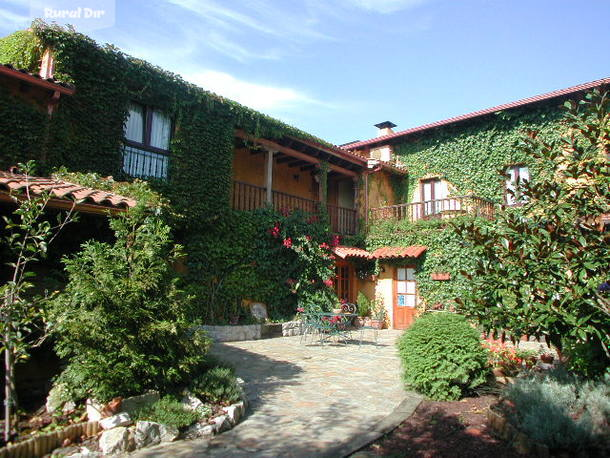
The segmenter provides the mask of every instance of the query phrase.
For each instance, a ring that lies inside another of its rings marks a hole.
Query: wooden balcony
[[[401,220],[406,219],[412,222],[428,219],[436,219],[451,218],[456,216],[467,215],[477,216],[492,219],[495,211],[495,204],[488,200],[475,196],[453,196],[448,198],[428,201],[409,203],[376,208],[370,210],[370,220],[394,219]]]
[[[234,180],[231,199],[233,209],[237,210],[248,211],[253,210],[267,206],[267,192],[265,187]],[[298,209],[311,214],[318,214],[320,209],[320,202],[315,200],[305,198],[278,191],[272,191],[270,204],[276,211],[291,210]],[[332,231],[339,234],[352,235],[357,232],[357,210],[331,205],[327,205],[330,224]]]

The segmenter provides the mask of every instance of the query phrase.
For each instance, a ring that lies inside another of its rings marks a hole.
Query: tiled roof
[[[79,204],[94,205],[104,208],[124,209],[136,206],[136,200],[113,193],[86,187],[65,181],[51,178],[35,177],[8,172],[0,171],[0,192],[23,191],[29,186],[29,191],[36,195],[40,195],[47,192],[55,199],[66,201],[75,201]]]
[[[372,258],[377,259],[402,258],[417,258],[423,254],[427,250],[426,246],[413,245],[415,246],[403,247],[382,247],[374,250],[372,254]]]
[[[522,99],[512,102],[462,115],[431,123],[383,136],[361,141],[345,144],[341,147],[346,150],[352,150],[363,147],[378,144],[382,144],[394,139],[430,129],[494,113],[500,111],[530,104],[577,93],[601,86],[610,84],[610,78],[604,78],[602,79],[539,95]]]
[[[340,245],[333,248],[333,253],[337,256],[343,259],[350,257],[357,257],[366,259],[370,258],[370,253],[363,249],[355,247],[345,246]]]
[[[423,254],[427,249],[427,247],[418,245],[405,247],[382,247],[375,250],[372,253],[360,248],[339,245],[333,249],[334,254],[343,259],[350,257],[357,257],[367,259],[380,259],[403,258],[417,258]]]
[[[0,64],[0,74],[7,75],[30,83],[39,86],[52,90],[58,91],[62,93],[71,95],[75,92],[74,87],[67,83],[62,82],[52,78],[43,79],[40,75],[21,69],[17,69],[9,64]]]

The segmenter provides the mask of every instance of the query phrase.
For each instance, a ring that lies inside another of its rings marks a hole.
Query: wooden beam
[[[270,140],[262,138],[257,138],[247,133],[241,129],[236,129],[235,134],[236,137],[244,139],[256,144],[267,147],[271,149],[292,157],[300,159],[313,164],[320,164],[320,160],[309,155],[284,146]],[[342,174],[352,176],[358,176],[358,173],[333,164],[329,164],[331,170],[335,171]]]
[[[292,161],[294,160],[294,158],[289,156],[286,156],[282,158],[277,160],[276,162],[279,164],[280,164]]]

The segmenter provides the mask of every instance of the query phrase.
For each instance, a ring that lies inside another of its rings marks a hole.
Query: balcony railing
[[[489,219],[493,219],[495,208],[495,204],[488,200],[475,196],[453,196],[448,198],[421,202],[409,203],[376,208],[370,210],[370,217],[372,220],[391,219],[406,219],[413,222],[418,220],[427,219],[435,219],[450,218],[462,215],[470,215],[483,217]]]
[[[356,234],[357,230],[357,211],[353,209],[327,204],[327,208],[331,226],[335,232],[343,234]]]
[[[239,181],[233,181],[232,199],[232,208],[236,210],[249,211],[267,206],[266,197],[266,188]],[[305,198],[278,191],[272,191],[272,205],[274,209],[278,211],[299,209],[307,213],[314,214],[319,214],[320,202],[315,200]],[[352,235],[356,233],[357,227],[357,214],[356,210],[332,205],[327,205],[331,228],[336,233]]]

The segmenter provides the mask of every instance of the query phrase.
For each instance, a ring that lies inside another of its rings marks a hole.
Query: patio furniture
[[[352,322],[358,316],[354,313],[309,312],[302,315],[304,330],[300,342],[307,341],[307,336],[318,337],[319,343],[323,344],[334,339],[346,342],[351,339],[351,332],[354,328]]]
[[[353,322],[354,330],[360,331],[359,347],[364,339],[364,335],[366,330],[372,330],[373,332],[375,345],[377,345],[378,337],[378,333],[379,329],[375,327],[371,326],[363,326],[365,325],[360,326],[357,322],[354,317]],[[341,307],[342,311],[348,312],[355,315],[357,318],[357,304],[349,303],[344,303]]]

